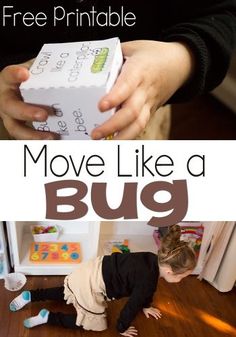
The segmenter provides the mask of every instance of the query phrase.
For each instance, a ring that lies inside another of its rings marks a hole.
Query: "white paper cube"
[[[113,38],[107,40],[52,44],[45,44],[42,48],[30,70],[30,78],[25,82],[20,85],[21,94],[25,102],[37,105],[44,106],[50,113],[46,122],[33,122],[35,129],[42,131],[51,131],[60,134],[60,139],[90,139],[91,132],[96,126],[100,125],[104,122],[114,113],[114,109],[104,113],[99,112],[97,105],[99,101],[105,94],[109,92],[116,80],[122,66],[123,60],[122,52],[120,42],[118,38]]]

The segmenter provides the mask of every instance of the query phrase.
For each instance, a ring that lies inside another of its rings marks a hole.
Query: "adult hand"
[[[19,65],[11,65],[4,68],[0,73],[0,116],[2,119],[5,127],[10,135],[15,139],[30,140],[34,139],[43,140],[55,139],[56,135],[52,133],[37,131],[26,125],[26,122],[39,121],[46,121],[48,115],[47,111],[40,107],[23,102],[19,89],[20,84],[28,79],[29,75],[29,68],[32,63],[32,60]]]
[[[138,332],[136,328],[132,326],[130,326],[127,330],[122,333],[119,333],[123,336],[128,337],[132,337],[138,335]]]
[[[150,117],[151,113],[161,106],[182,86],[189,80],[194,70],[194,58],[190,49],[184,43],[174,42],[164,42],[141,40],[123,43],[122,46],[125,61],[120,74],[115,84],[109,93],[102,98],[99,103],[99,108],[102,113],[113,108],[118,108],[117,112],[105,123],[93,130],[92,135],[92,139],[101,139],[115,133],[114,139],[134,139],[145,127]]]
[[[158,319],[162,317],[162,315],[159,309],[152,307],[148,307],[150,308],[143,308],[143,311],[146,317],[149,318],[149,316],[151,316],[155,318],[156,319]]]

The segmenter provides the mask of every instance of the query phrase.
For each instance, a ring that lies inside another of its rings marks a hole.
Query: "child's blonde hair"
[[[158,252],[158,261],[160,266],[166,265],[170,266],[174,274],[181,274],[194,269],[196,266],[196,256],[193,250],[189,246],[187,242],[180,240],[181,233],[181,229],[179,225],[172,225],[170,228],[168,233],[163,237],[160,248]]]

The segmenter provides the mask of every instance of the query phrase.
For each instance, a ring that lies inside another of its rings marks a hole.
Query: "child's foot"
[[[29,318],[25,320],[24,321],[24,326],[27,328],[31,328],[35,326],[47,323],[49,314],[49,311],[47,309],[43,309],[37,314],[39,315],[35,316]]]
[[[24,291],[18,296],[10,303],[9,308],[12,311],[17,311],[24,307],[24,306],[30,302],[31,302],[31,296],[30,291]]]

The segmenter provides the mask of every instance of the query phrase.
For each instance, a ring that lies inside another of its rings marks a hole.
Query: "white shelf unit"
[[[10,241],[12,258],[14,268],[16,272],[21,272],[27,275],[67,275],[75,268],[75,264],[63,264],[57,263],[53,264],[49,263],[45,264],[41,263],[34,263],[29,260],[29,250],[30,246],[33,241],[33,237],[31,231],[31,225],[53,225],[57,224],[61,227],[62,231],[58,239],[58,242],[79,242],[81,247],[82,260],[84,261],[97,256],[98,246],[98,242],[100,223],[98,222],[61,222],[63,223],[55,222],[20,222],[7,222],[8,236]]]
[[[51,225],[56,224],[62,227],[63,232],[59,237],[58,241],[63,242],[81,242],[82,262],[100,255],[107,254],[107,241],[122,241],[126,239],[129,241],[129,247],[132,252],[149,251],[155,253],[157,252],[157,246],[153,237],[153,233],[154,227],[150,226],[145,222],[117,221],[106,221],[104,222],[64,222],[60,223],[56,222],[7,222],[8,236],[11,259],[11,265],[14,266],[15,271],[21,272],[27,275],[65,275],[71,272],[75,268],[75,264],[42,264],[30,262],[29,257],[29,250],[33,237],[31,231],[31,225],[36,224]],[[232,268],[232,260],[235,256],[236,228],[226,251],[222,262],[219,266],[217,276],[212,284],[221,291],[228,291],[229,287],[233,286],[235,278],[235,269]],[[203,222],[204,230],[204,234],[197,267],[193,274],[199,274],[204,266],[206,256],[212,237],[215,232],[215,226],[221,225],[216,222]],[[2,224],[0,221],[0,254],[4,254],[4,269],[0,276],[2,278],[8,271],[8,264],[6,250],[6,243]],[[197,221],[187,224],[197,225]]]
[[[0,279],[3,279],[5,275],[9,272],[9,267],[7,249],[7,245],[4,231],[2,222],[0,222]]]
[[[8,233],[11,249],[11,259],[16,272],[21,272],[27,275],[67,275],[75,268],[75,264],[50,264],[34,263],[29,260],[29,248],[33,239],[31,228],[32,225],[49,225],[58,224],[62,229],[62,233],[57,240],[60,242],[81,242],[82,262],[103,254],[104,243],[108,240],[120,240],[129,239],[129,247],[132,252],[145,251],[150,251],[156,253],[157,249],[155,242],[152,235],[153,231],[153,227],[149,226],[144,222],[96,222],[25,222],[16,221],[18,222],[7,222]]]

